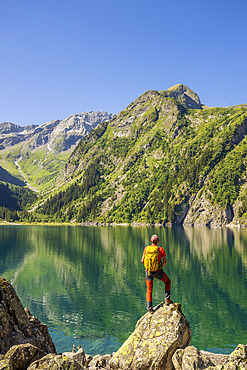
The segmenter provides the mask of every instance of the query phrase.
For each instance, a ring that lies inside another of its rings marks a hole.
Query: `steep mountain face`
[[[161,93],[168,97],[173,98],[177,100],[182,103],[185,107],[193,109],[202,109],[202,105],[198,96],[196,93],[186,86],[181,84],[179,84],[169,88],[168,90],[160,92]]]
[[[84,137],[93,129],[100,123],[104,121],[108,121],[114,116],[105,112],[88,112],[80,114],[74,114],[70,116],[66,119],[62,121],[55,127],[50,136],[48,140],[47,147],[52,151],[65,151],[78,144],[80,140]]]
[[[65,180],[73,183],[62,191],[57,193],[36,210],[32,217],[45,220],[56,219],[81,222],[87,221],[141,223],[179,224],[219,226],[231,223],[244,224],[247,219],[246,166],[247,144],[246,140],[247,124],[247,106],[224,108],[205,108],[201,103],[198,95],[184,85],[177,85],[165,91],[148,91],[108,122],[102,123],[80,142],[66,164],[64,174]]]
[[[31,125],[23,127],[14,124],[9,122],[4,122],[0,124],[0,150],[1,150],[16,144],[22,141],[24,141],[31,137],[32,134],[37,126],[38,125]]]
[[[13,124],[13,123],[8,122],[4,122],[0,124],[0,135],[6,135],[12,133],[19,133],[25,131],[31,131],[38,126],[33,125],[27,126],[24,128],[18,125]]]
[[[185,111],[185,107],[175,100],[167,97],[166,94],[160,93],[156,91],[148,91],[133,102],[123,111],[118,114],[107,124],[101,125],[98,130],[94,131],[77,147],[67,163],[67,169],[66,178],[74,173],[75,175],[82,170],[88,163],[88,159],[96,156],[102,148],[102,141],[98,139],[102,136],[108,144],[103,146],[104,151],[100,155],[108,156],[109,160],[113,162],[113,165],[124,164],[128,157],[123,157],[121,152],[132,153],[136,156],[135,152],[142,153],[148,149],[156,139],[157,134],[156,130],[166,132],[169,136],[170,128],[175,125],[180,111]],[[84,156],[88,151],[88,147],[92,148],[89,155]]]
[[[114,116],[105,112],[85,112],[80,114],[74,114],[64,120],[54,120],[43,124],[39,126],[33,125],[23,127],[9,123],[4,123],[0,124],[0,163],[3,168],[22,181],[32,184],[36,189],[44,190],[48,189],[55,184],[63,166],[73,150],[82,138],[86,135],[100,123],[110,119]]]
[[[55,152],[65,151],[78,144],[79,141],[101,122],[111,119],[113,115],[106,112],[85,112],[80,114],[74,114],[63,120],[54,120],[43,124],[39,126],[35,125],[31,125],[22,127],[14,124],[5,122],[0,124],[0,149],[5,149],[14,145],[20,142],[28,142],[34,149],[43,145],[47,145],[48,149]]]

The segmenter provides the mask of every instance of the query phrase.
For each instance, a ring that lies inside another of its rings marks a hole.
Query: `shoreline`
[[[112,223],[102,222],[104,223],[98,222],[89,222],[77,223],[73,222],[69,223],[69,222],[65,223],[53,222],[14,222],[0,221],[0,225],[4,225],[29,226],[109,226],[113,227],[115,226],[134,227],[138,226],[143,227],[149,226],[156,227],[169,227],[161,224],[160,224],[130,223],[132,224],[124,223],[118,223],[110,222]]]
[[[202,228],[211,229],[220,229],[224,228],[235,229],[242,229],[247,228],[247,224],[234,224],[230,223],[225,225],[209,227],[205,225],[196,225],[191,224],[181,225],[177,225],[169,223],[165,224],[155,223],[140,223],[142,222],[123,223],[107,222],[89,221],[80,223],[72,222],[18,222],[20,221],[14,222],[10,222],[2,220],[0,222],[0,226],[8,225],[25,226],[108,226],[115,227],[113,226],[136,227],[149,227],[172,228],[174,227],[179,228],[189,228],[204,229]]]

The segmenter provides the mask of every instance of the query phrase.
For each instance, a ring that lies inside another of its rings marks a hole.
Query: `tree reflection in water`
[[[144,314],[146,309],[145,296],[144,268],[140,261],[144,246],[148,244],[151,235],[157,233],[160,238],[160,243],[166,250],[168,263],[165,269],[172,281],[172,300],[181,303],[183,312],[190,322],[192,329],[192,344],[199,349],[209,349],[215,352],[229,353],[237,343],[247,343],[247,280],[246,276],[247,264],[247,230],[215,229],[136,227],[117,226],[113,227],[47,226],[0,226],[1,250],[0,273],[12,283],[24,306],[28,307],[32,313],[48,326],[54,339],[58,352],[71,350],[72,343],[82,344],[86,353],[93,354],[111,352],[117,349],[133,330],[138,319]],[[155,280],[154,289],[154,304],[163,301],[164,291],[163,284]]]

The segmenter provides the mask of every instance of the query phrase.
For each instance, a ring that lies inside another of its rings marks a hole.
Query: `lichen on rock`
[[[29,343],[41,349],[46,353],[56,353],[55,346],[50,336],[47,326],[41,323],[38,319],[31,315],[29,311],[24,309],[15,291],[9,282],[1,276],[0,278],[0,353],[5,354],[11,347],[15,345]]]
[[[34,370],[38,369],[41,370],[52,369],[57,370],[61,369],[72,370],[80,370],[84,368],[76,361],[64,355],[61,355],[49,354],[38,360],[36,361],[31,364],[28,368],[28,370]]]
[[[27,369],[30,364],[35,361],[39,359],[40,359],[46,355],[46,353],[37,347],[32,345],[33,344],[26,343],[28,344],[13,345],[9,350],[4,356],[2,361],[0,361],[0,370],[2,365],[8,364],[9,368],[12,370],[23,369]]]
[[[175,370],[188,370],[192,369],[197,370],[203,369],[212,370],[247,370],[247,345],[240,344],[230,355],[215,354],[210,352],[200,351],[193,346],[190,346],[184,349],[180,349],[176,351],[172,358],[173,365]]]
[[[153,314],[147,313],[139,320],[134,331],[131,335],[114,355],[110,362],[110,369],[124,369],[128,368],[133,369],[161,369],[159,368],[173,369],[172,360],[172,356],[178,348],[184,348],[191,343],[191,329],[188,321],[182,313],[180,304],[172,304],[168,306],[162,303],[156,307]]]

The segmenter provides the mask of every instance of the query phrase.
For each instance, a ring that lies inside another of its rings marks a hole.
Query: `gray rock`
[[[180,348],[184,348],[190,344],[191,338],[191,329],[188,321],[182,313],[180,304],[172,304],[168,306],[162,303],[155,308],[155,312],[153,314],[147,313],[139,320],[134,331],[131,335],[114,355],[110,362],[110,369],[140,369],[144,370],[153,369],[159,370],[164,368],[167,370],[173,369],[172,357],[176,350]]]
[[[15,291],[9,282],[0,276],[0,329],[0,353],[5,354],[11,347],[15,345],[29,343],[37,347],[47,353],[56,353],[55,346],[51,338],[46,325],[41,323],[38,319],[31,315],[28,310],[25,311]]]
[[[195,198],[193,196],[193,201],[191,202],[190,207],[183,222],[183,226],[199,226],[216,227],[223,226],[230,223],[234,216],[233,211],[231,206],[227,206],[225,209],[217,205],[213,205],[206,196],[205,192],[200,195],[200,191]]]
[[[247,370],[247,345],[239,344],[236,348],[229,356],[229,364],[230,366],[233,362],[235,364],[237,369],[242,369]],[[228,368],[226,367],[222,369],[226,369]],[[225,365],[227,366],[227,364]],[[230,370],[230,367],[229,368]]]
[[[238,369],[247,370],[247,345],[240,345],[229,355],[216,354],[212,353],[203,351],[198,351],[194,346],[190,346],[184,349],[180,349],[176,351],[172,358],[173,365],[175,370],[188,370],[192,369],[197,370],[203,369],[214,370],[236,370]]]
[[[2,122],[4,123],[0,123],[0,135],[3,135],[17,133],[21,133],[31,131],[36,127],[38,126],[36,125],[31,125],[23,127],[12,123],[10,122]]]
[[[76,352],[66,352],[62,354],[65,355],[65,356],[76,361],[82,366],[86,366],[86,356],[84,352],[83,348],[81,348]]]
[[[54,120],[43,124],[39,126],[37,125],[32,125],[23,127],[9,123],[0,123],[0,141],[1,149],[7,148],[19,143],[28,143],[30,149],[34,149],[47,144],[48,149],[55,152],[65,151],[76,145],[88,132],[97,126],[101,122],[110,120],[113,116],[105,111],[101,112],[95,111],[90,112],[84,112],[80,114],[74,114],[63,120]]]
[[[110,369],[109,363],[112,357],[112,355],[108,354],[104,355],[97,355],[92,358],[88,365],[88,368],[91,369]]]
[[[12,370],[27,369],[30,364],[35,361],[39,359],[40,359],[46,355],[46,353],[38,348],[28,343],[26,344],[16,345],[11,347],[9,351],[5,354],[4,359],[4,361],[8,361],[9,362],[9,366]]]
[[[173,355],[172,360],[175,370],[185,370],[196,369],[194,370],[201,369],[205,369],[210,366],[214,366],[214,364],[207,356],[202,354],[193,346],[190,346],[185,349],[181,349],[177,350],[175,354]]]
[[[44,357],[32,363],[27,369],[28,370],[33,370],[38,369],[45,370],[49,369],[56,370],[80,370],[84,368],[78,363],[78,362],[73,359],[69,358],[68,357],[64,355],[59,355],[49,354]]]

